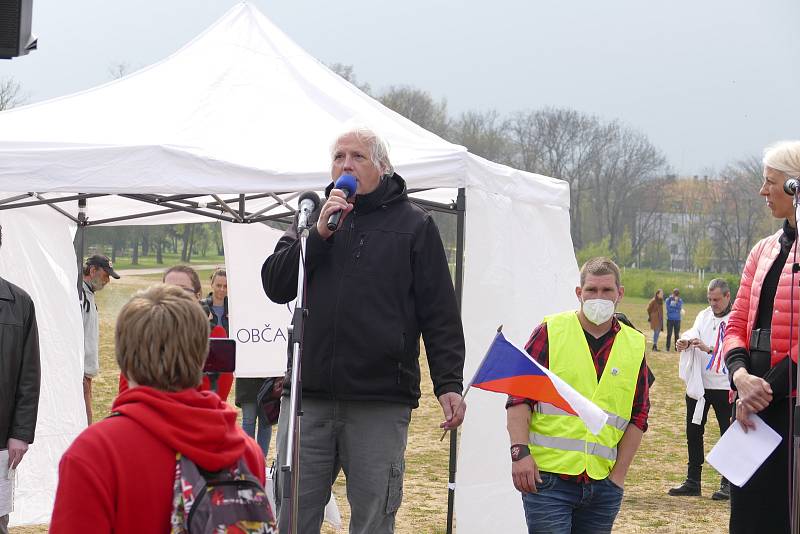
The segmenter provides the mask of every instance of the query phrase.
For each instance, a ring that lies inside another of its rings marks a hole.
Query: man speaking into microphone
[[[393,171],[386,144],[372,130],[354,129],[339,136],[332,148],[331,182],[325,203],[312,214],[306,254],[308,316],[305,325],[301,378],[302,396],[298,533],[319,533],[332,484],[341,469],[345,472],[351,513],[350,533],[393,533],[396,513],[402,500],[405,451],[411,412],[418,404],[420,394],[419,339],[423,337],[434,390],[445,416],[441,428],[454,429],[463,421],[465,406],[461,401],[464,354],[463,330],[441,236],[429,213],[408,201],[405,181]],[[261,270],[266,295],[275,302],[287,303],[296,297],[300,247],[296,223],[283,236]],[[277,430],[278,464],[283,466],[290,410],[285,396]],[[344,191],[335,187],[342,175],[355,177],[355,191]],[[281,503],[282,480],[276,479],[276,503]]]

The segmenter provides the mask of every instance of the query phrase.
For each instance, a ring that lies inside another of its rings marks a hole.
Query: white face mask
[[[582,308],[584,316],[591,322],[596,325],[601,325],[610,319],[614,314],[616,302],[604,299],[591,299],[582,302]]]

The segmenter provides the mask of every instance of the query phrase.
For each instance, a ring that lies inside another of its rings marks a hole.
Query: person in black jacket
[[[211,313],[210,322],[210,327],[221,325],[229,335],[228,307],[227,284],[227,276],[225,268],[218,268],[212,273],[211,282],[212,292],[209,293],[206,298],[201,300],[201,303],[206,306]]]
[[[40,384],[40,362],[38,334],[34,305],[29,295],[23,290],[0,277],[0,449],[8,452],[7,468],[17,468],[34,437],[38,407]],[[0,533],[7,533],[8,515],[0,516]],[[0,228],[0,246],[2,243],[2,228]],[[5,464],[0,471],[5,472]]]
[[[463,331],[447,260],[437,227],[429,214],[409,201],[404,180],[393,171],[385,144],[372,130],[360,129],[342,134],[333,145],[331,174],[334,182],[345,173],[356,177],[357,193],[348,200],[344,192],[329,185],[325,203],[313,214],[306,255],[308,316],[305,327],[302,375],[303,414],[301,428],[299,518],[299,533],[319,532],[332,483],[341,468],[345,471],[351,511],[350,533],[393,532],[395,515],[401,501],[405,449],[411,410],[417,407],[420,394],[419,339],[423,337],[434,390],[445,415],[441,428],[454,429],[463,421],[465,406],[461,401],[464,352]],[[262,268],[262,281],[268,298],[283,304],[295,299],[300,249],[295,223],[284,235]],[[278,425],[278,461],[282,466],[289,415],[288,400],[285,396]],[[327,230],[328,218],[339,209],[343,214],[337,231]],[[281,503],[281,478],[276,479],[276,503]],[[282,533],[286,527],[285,515],[278,509]]]

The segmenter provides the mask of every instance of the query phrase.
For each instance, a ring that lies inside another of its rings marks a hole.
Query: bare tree
[[[582,205],[592,182],[586,179],[590,169],[597,166],[597,161],[602,153],[607,142],[604,131],[597,118],[574,110],[549,108],[543,110],[520,112],[513,115],[507,124],[507,130],[510,137],[514,155],[512,160],[515,165],[525,170],[565,180],[570,186],[570,208],[571,230],[574,246],[580,249],[584,244],[583,234]]]
[[[589,161],[589,175],[594,183],[592,189],[593,211],[598,217],[598,225],[601,235],[609,235],[611,248],[616,249],[617,240],[621,237],[627,222],[624,217],[624,208],[639,189],[655,181],[665,168],[666,159],[644,134],[630,129],[615,121],[601,127],[597,135],[599,151],[597,155]]]
[[[671,201],[676,203],[673,215],[678,225],[677,237],[684,260],[683,269],[690,270],[696,262],[694,257],[699,242],[707,237],[709,222],[708,212],[712,209],[709,200],[709,192],[714,187],[709,187],[708,182],[695,180],[683,180]]]
[[[471,152],[480,156],[496,162],[507,163],[510,157],[509,139],[506,133],[504,124],[495,110],[483,112],[473,111],[464,112],[452,123],[448,137],[450,141],[463,145]]]
[[[331,70],[366,94],[371,95],[371,86],[367,83],[359,83],[356,76],[352,65],[345,64],[336,62],[336,63],[326,65]]]
[[[0,80],[0,111],[13,108],[25,102],[26,98],[22,93],[22,85],[12,77],[2,77]]]
[[[665,230],[667,223],[663,205],[662,205],[660,192],[666,189],[675,178],[668,176],[655,179],[646,186],[638,188],[629,196],[624,215],[630,222],[630,228],[632,255],[636,260],[637,265],[641,265],[645,246],[651,245],[658,249],[665,247]]]
[[[407,86],[392,86],[378,96],[378,100],[384,105],[429,131],[443,137],[448,136],[449,122],[445,98],[436,103],[429,92]]]
[[[722,173],[723,179],[710,192],[712,199],[711,224],[720,257],[727,268],[735,272],[740,272],[748,253],[758,238],[769,231],[770,223],[769,216],[758,193],[762,183],[762,167],[759,157],[752,156],[729,165]]]

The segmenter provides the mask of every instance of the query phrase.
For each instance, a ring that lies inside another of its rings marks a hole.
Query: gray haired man
[[[687,478],[684,483],[669,490],[668,494],[674,496],[699,496],[701,492],[700,480],[704,456],[703,436],[709,408],[713,406],[721,435],[727,430],[730,424],[731,411],[729,377],[723,360],[722,345],[725,330],[732,305],[729,285],[724,279],[714,279],[708,284],[707,297],[709,306],[699,313],[692,328],[684,332],[676,342],[676,349],[681,352],[678,375],[686,382],[686,433],[689,457]],[[713,500],[727,500],[731,497],[729,483],[723,476],[719,489],[711,495]]]
[[[351,512],[350,534],[376,534],[394,532],[395,515],[401,503],[407,437],[412,408],[417,408],[420,395],[419,338],[423,336],[435,394],[443,410],[442,428],[454,429],[462,422],[465,406],[461,401],[464,348],[463,330],[442,240],[430,214],[409,202],[405,181],[391,169],[386,145],[373,131],[363,129],[350,131],[337,138],[332,151],[331,177],[334,182],[345,173],[356,177],[357,190],[350,197],[330,183],[325,202],[312,216],[314,223],[308,238],[306,255],[308,316],[305,323],[302,371],[303,412],[300,443],[299,533],[319,533],[332,484],[341,469],[345,472]],[[286,232],[262,268],[262,279],[266,295],[275,302],[284,303],[295,299],[300,251],[296,226]],[[279,461],[282,465],[289,416],[288,403],[283,402],[277,433]],[[275,482],[281,532],[286,532],[286,512],[280,508],[281,478]],[[332,232],[327,225],[332,213],[342,212],[339,228]]]

